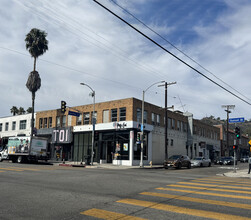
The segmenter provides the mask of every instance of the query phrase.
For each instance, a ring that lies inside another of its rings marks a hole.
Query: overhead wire
[[[213,73],[209,70],[203,66],[201,64],[181,50],[176,46],[161,35],[156,31],[154,30],[143,22],[130,12],[126,9],[113,0],[110,0],[110,1],[124,11],[131,16],[141,24],[145,27],[151,31],[159,37],[170,45],[186,57],[196,64],[204,70],[213,76],[218,80],[222,82],[222,83],[226,85],[233,90],[245,98],[251,101],[251,99],[250,99],[244,95],[227,83]]]
[[[249,105],[251,105],[251,103],[250,103],[239,96],[232,92],[228,89],[224,87],[207,76],[200,71],[195,68],[177,56],[165,48],[148,36],[135,27],[125,20],[118,15],[102,4],[98,1],[96,0],[92,0],[96,3],[113,15],[119,19],[137,32],[150,41],[163,50],[172,56],[185,65],[199,74],[211,82],[235,97]]]

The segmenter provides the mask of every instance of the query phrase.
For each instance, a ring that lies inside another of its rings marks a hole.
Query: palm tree
[[[11,110],[10,108],[11,114],[13,114],[14,117],[17,113],[18,114],[19,111],[17,107],[16,106],[12,106]]]
[[[38,72],[36,70],[36,61],[39,56],[44,54],[48,49],[48,40],[46,39],[47,33],[38,29],[34,28],[26,35],[25,41],[26,43],[26,48],[34,59],[34,67],[32,72],[30,72],[26,85],[26,86],[32,94],[32,113],[31,132],[31,136],[33,136],[34,122],[34,111],[35,93],[40,89],[41,85],[41,79]]]
[[[25,114],[25,111],[23,107],[19,107],[18,112],[19,115]]]
[[[29,107],[26,111],[26,113],[32,113],[32,107]]]

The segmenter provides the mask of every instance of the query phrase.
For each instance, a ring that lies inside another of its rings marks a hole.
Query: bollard
[[[63,159],[63,164],[65,164],[65,159]]]

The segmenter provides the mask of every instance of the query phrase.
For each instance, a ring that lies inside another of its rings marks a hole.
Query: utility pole
[[[159,85],[158,87],[163,86],[165,86],[165,139],[164,143],[165,149],[165,159],[168,159],[168,146],[167,142],[168,132],[167,134],[168,126],[168,115],[167,110],[168,112],[167,101],[167,87],[170,85],[176,84],[176,82],[173,82],[169,83],[165,82],[163,85]],[[173,107],[174,106],[170,107],[173,108]]]
[[[222,108],[225,108],[225,110],[227,113],[227,130],[226,128],[227,132],[227,138],[226,136],[227,139],[226,141],[227,143],[228,154],[230,157],[229,152],[229,114],[231,113],[230,109],[234,109],[235,107],[235,105],[222,105]]]

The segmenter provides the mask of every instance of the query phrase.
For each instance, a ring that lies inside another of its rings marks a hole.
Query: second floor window
[[[0,133],[2,130],[2,123],[0,123]]]
[[[9,127],[9,123],[7,121],[5,124],[5,131],[8,131]]]
[[[84,122],[85,126],[87,124],[89,124],[90,118],[90,114],[91,113],[87,112],[85,113],[84,114]]]
[[[155,115],[156,114],[152,113],[152,125],[155,125]]]
[[[26,129],[26,125],[27,121],[25,120],[21,120],[20,122],[19,129],[22,130]]]
[[[111,112],[111,120],[112,122],[117,121],[117,109],[112,109]]]
[[[109,110],[103,110],[103,123],[108,123],[109,121]]]
[[[39,128],[43,128],[43,118],[39,118]]]
[[[46,118],[44,118],[44,128],[47,128],[48,126],[48,119]]]
[[[119,109],[119,115],[120,113],[119,117],[119,121],[126,121],[126,108],[124,107]]]
[[[16,121],[13,121],[12,124],[12,130],[16,130]]]
[[[82,123],[82,115],[81,113],[79,117],[77,117],[77,119],[76,124],[79,125],[83,124]]]
[[[56,118],[56,126],[59,127],[60,127],[61,123],[60,122],[60,117],[58,115]]]
[[[65,127],[66,125],[66,116],[65,114],[62,118],[62,127]]]
[[[52,117],[49,117],[49,128],[53,127],[52,126]]]

